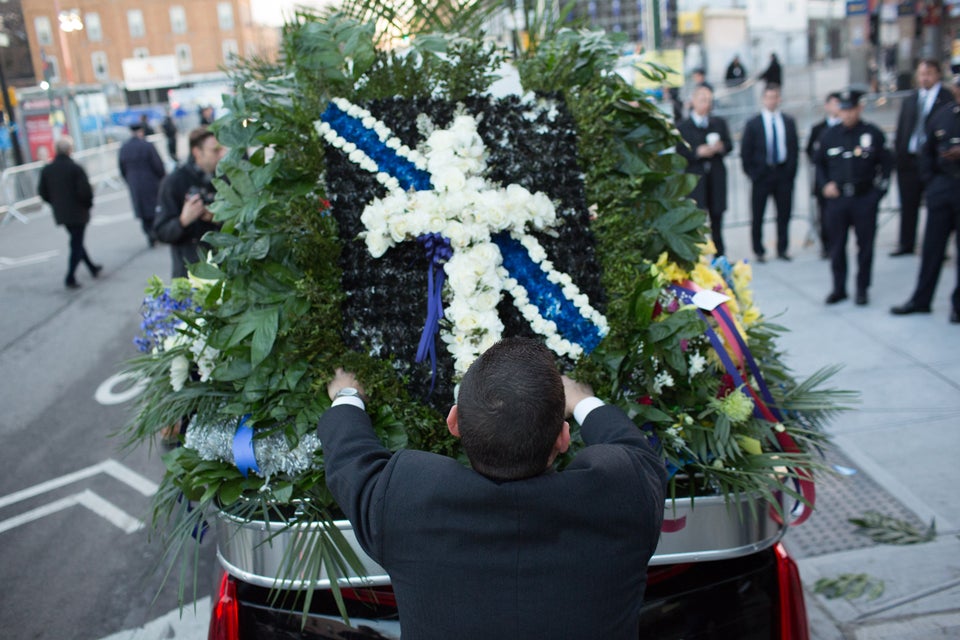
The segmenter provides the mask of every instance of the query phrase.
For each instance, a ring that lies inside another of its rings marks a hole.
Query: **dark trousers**
[[[864,195],[827,199],[825,213],[830,241],[831,268],[833,275],[833,292],[846,294],[847,262],[846,248],[849,229],[853,227],[858,246],[857,259],[858,269],[856,279],[857,292],[866,292],[871,284],[872,266],[875,236],[877,223],[877,212],[880,196],[878,192],[872,191]]]
[[[900,225],[898,250],[915,251],[920,204],[923,192],[923,186],[920,179],[915,155],[909,155],[905,161],[897,165],[897,181],[900,197]]]
[[[722,236],[723,215],[724,211],[716,211],[710,208],[708,211],[710,221],[711,237],[716,248],[716,255],[725,255],[725,248]]]
[[[751,227],[753,250],[757,256],[763,256],[765,252],[762,240],[762,232],[764,213],[768,199],[772,195],[776,206],[777,238],[777,255],[786,255],[789,244],[789,224],[792,208],[793,178],[784,172],[783,167],[771,167],[767,175],[756,180],[752,184],[751,198],[752,202],[752,223]]]
[[[921,263],[919,278],[912,300],[917,305],[923,307],[930,306],[938,281],[951,233],[954,234],[958,252],[957,267],[957,282],[952,295],[952,305],[954,309],[960,309],[960,200],[957,195],[960,190],[960,180],[953,180],[950,188],[927,193],[928,215],[923,240]]]
[[[829,241],[828,229],[825,218],[826,200],[822,195],[816,195],[817,211],[817,217],[816,222],[818,227],[821,244],[821,248],[824,255],[829,255],[830,246]]]
[[[68,262],[68,270],[66,280],[68,282],[74,281],[76,267],[83,261],[92,274],[94,270],[94,265],[87,254],[84,247],[84,239],[86,224],[82,225],[66,225],[66,229],[69,235],[70,252]]]

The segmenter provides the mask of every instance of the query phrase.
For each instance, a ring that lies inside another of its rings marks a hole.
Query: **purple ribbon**
[[[427,314],[419,343],[415,362],[422,362],[429,355],[432,368],[430,392],[432,394],[435,384],[437,372],[437,353],[435,337],[439,331],[439,320],[443,318],[442,297],[442,291],[445,275],[443,264],[452,256],[453,252],[448,239],[437,233],[430,233],[419,236],[418,240],[425,249],[429,261],[428,274]]]

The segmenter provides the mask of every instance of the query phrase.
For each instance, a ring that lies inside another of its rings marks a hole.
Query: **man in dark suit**
[[[956,76],[950,88],[955,102],[944,105],[929,117],[926,132],[926,140],[919,155],[920,172],[926,186],[928,215],[924,233],[920,271],[914,292],[908,302],[890,309],[895,316],[916,313],[930,313],[932,301],[944,260],[949,239],[952,233],[960,255],[960,146],[960,76]],[[952,295],[952,309],[949,319],[951,323],[960,323],[960,260],[957,260],[957,280]]]
[[[940,66],[938,60],[926,58],[918,63],[916,74],[918,87],[905,98],[901,106],[895,136],[894,151],[898,186],[901,206],[898,248],[889,255],[896,257],[915,253],[915,248],[920,204],[922,199],[924,186],[918,171],[917,155],[924,141],[924,128],[929,115],[945,103],[952,101],[948,91],[942,90]]]
[[[741,143],[741,158],[744,171],[752,181],[751,201],[752,205],[752,246],[758,262],[765,262],[765,251],[762,240],[762,232],[764,212],[769,196],[773,196],[777,212],[777,256],[783,260],[789,260],[789,224],[792,208],[793,188],[798,165],[798,138],[795,120],[780,111],[781,95],[779,85],[766,85],[762,97],[763,110],[746,123]]]
[[[820,138],[825,130],[840,123],[839,110],[839,92],[831,92],[826,98],[824,105],[825,118],[812,126],[805,150],[809,160],[812,164],[820,147]],[[817,222],[821,243],[821,259],[829,258],[829,241],[827,231],[827,224],[824,217],[825,205],[825,199],[815,185],[815,180],[811,180],[811,189],[817,203]]]
[[[143,231],[150,247],[155,246],[155,237],[153,229],[159,185],[166,173],[162,160],[154,145],[145,139],[146,131],[141,122],[131,126],[132,135],[120,148],[118,159],[120,174],[128,185],[135,214],[140,220]]]
[[[55,146],[56,154],[54,160],[41,170],[37,191],[42,200],[51,205],[56,224],[65,226],[70,238],[70,249],[65,286],[69,289],[76,289],[80,286],[75,277],[75,270],[83,261],[93,277],[96,279],[103,267],[92,262],[84,246],[85,229],[91,218],[90,213],[94,200],[93,191],[86,173],[83,168],[70,157],[73,150],[73,142],[70,137],[64,136],[57,140]]]
[[[713,92],[709,87],[701,85],[695,89],[691,99],[691,112],[689,117],[677,126],[685,144],[678,145],[677,152],[688,160],[687,172],[701,177],[691,195],[699,207],[709,213],[712,239],[718,255],[725,255],[725,248],[722,236],[723,215],[727,205],[727,177],[723,158],[733,147],[726,120],[710,114],[713,104]]]
[[[666,477],[664,465],[643,434],[622,411],[595,398],[589,387],[559,375],[552,353],[535,339],[513,338],[499,342],[481,355],[464,375],[446,426],[461,440],[472,469],[448,457],[421,451],[384,449],[371,425],[356,377],[339,369],[327,390],[334,403],[319,421],[318,434],[323,443],[327,486],[352,523],[362,548],[391,575],[404,638],[469,640],[543,638],[595,638],[633,640],[639,636],[639,615],[646,583],[647,565],[658,542],[663,513]],[[569,446],[569,424],[563,419],[571,414],[579,421],[585,445],[561,473],[552,469],[553,460]]]

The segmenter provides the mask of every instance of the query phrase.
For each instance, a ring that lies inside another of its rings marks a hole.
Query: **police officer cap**
[[[854,108],[860,104],[860,101],[865,92],[859,89],[853,88],[849,88],[839,93],[838,97],[840,102],[840,109],[850,109]]]
[[[840,100],[841,92],[837,91],[834,91],[827,94],[826,99],[827,101],[835,99],[839,101]]]

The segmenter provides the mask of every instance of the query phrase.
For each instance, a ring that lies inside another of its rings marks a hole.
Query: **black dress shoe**
[[[765,257],[762,255],[757,255],[755,259],[756,263],[765,263],[766,261]]]
[[[79,289],[81,285],[74,279],[70,279],[65,281],[65,287],[68,289]]]
[[[104,266],[94,264],[89,269],[92,277],[97,278]]]
[[[890,253],[890,257],[897,257],[907,255],[913,255],[914,253],[913,249],[898,248],[898,249]]]
[[[916,313],[930,313],[932,309],[928,306],[922,306],[918,305],[913,301],[911,300],[901,305],[893,307],[890,310],[891,314],[896,315],[904,315]]]
[[[960,324],[960,310],[954,308],[951,313],[949,318],[949,322],[955,324]]]
[[[788,255],[784,253],[785,254],[778,254],[778,258],[779,260],[788,261],[792,261],[792,258]]]
[[[858,291],[855,298],[855,304],[859,306],[863,306],[868,304],[868,296],[866,291]]]
[[[826,299],[826,304],[830,305],[835,304],[844,300],[848,297],[846,293],[842,292],[831,292]]]

